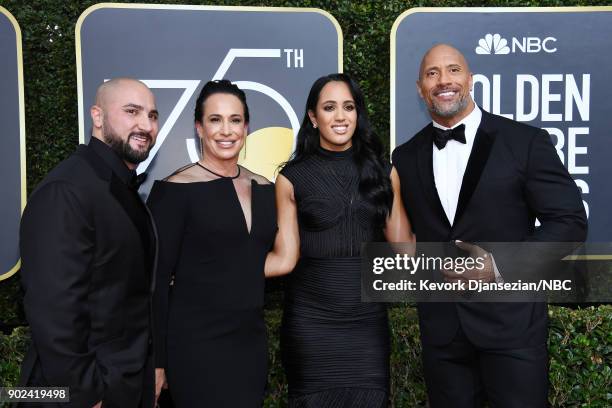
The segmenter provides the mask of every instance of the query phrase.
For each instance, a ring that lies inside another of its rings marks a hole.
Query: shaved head
[[[100,85],[97,89],[95,99],[95,104],[101,107],[105,107],[109,100],[112,100],[114,94],[128,86],[141,87],[145,89],[150,92],[149,88],[145,84],[138,80],[132,78],[124,77],[117,77],[109,80]]]
[[[457,49],[447,44],[437,44],[429,49],[422,58],[419,71],[419,77],[416,83],[417,92],[425,103],[433,120],[444,126],[451,127],[469,114],[474,108],[474,103],[470,94],[473,86],[472,74],[465,58]]]
[[[419,81],[423,78],[423,74],[427,66],[431,59],[435,59],[439,55],[452,55],[456,57],[468,71],[470,71],[468,63],[463,54],[458,50],[454,47],[448,44],[441,43],[433,46],[425,53],[421,61],[419,72]]]

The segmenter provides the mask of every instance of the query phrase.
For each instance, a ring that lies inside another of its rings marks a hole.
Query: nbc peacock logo
[[[510,53],[510,49],[508,45],[508,41],[499,34],[495,33],[496,34],[486,34],[485,37],[480,39],[478,45],[475,49],[476,54],[485,55],[494,54],[499,55],[508,54]]]

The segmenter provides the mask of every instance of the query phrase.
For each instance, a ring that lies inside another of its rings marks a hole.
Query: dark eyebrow
[[[125,108],[129,107],[140,110],[144,110],[144,108],[143,106],[132,103],[127,103],[129,104],[123,105],[123,108]]]
[[[140,105],[132,103],[127,103],[129,104],[123,105],[123,108],[131,108],[141,111],[145,110],[144,109],[144,107]],[[148,113],[149,115],[153,114],[157,116],[159,116],[159,114],[158,110],[154,109],[155,110],[152,110]]]

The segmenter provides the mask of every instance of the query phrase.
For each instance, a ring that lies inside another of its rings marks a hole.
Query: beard
[[[467,94],[463,94],[461,98],[453,102],[449,105],[441,105],[437,103],[432,98],[431,106],[428,108],[431,112],[441,117],[448,118],[452,117],[456,115],[466,109],[469,103],[469,99]]]
[[[151,135],[147,132],[131,132],[126,140],[124,140],[118,136],[110,124],[109,124],[104,117],[103,122],[102,135],[104,140],[111,148],[114,151],[118,154],[121,159],[129,163],[137,164],[147,159],[150,151],[153,147]],[[134,150],[129,143],[129,140],[134,136],[146,137],[149,141],[149,147],[143,150]]]

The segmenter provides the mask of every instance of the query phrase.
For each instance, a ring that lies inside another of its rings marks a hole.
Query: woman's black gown
[[[211,407],[261,407],[267,378],[267,342],[263,315],[264,293],[264,265],[267,252],[271,249],[277,228],[273,185],[260,185],[253,181],[251,199],[252,221],[250,234],[231,178],[221,178],[207,182],[179,183],[156,181],[148,199],[148,203],[156,223],[159,240],[159,254],[154,303],[156,366],[165,368],[171,395],[176,408]]]
[[[297,205],[301,244],[301,258],[296,268],[290,275],[285,297],[285,306],[281,334],[283,360],[289,384],[289,403],[290,407],[335,408],[375,408],[387,406],[389,386],[389,332],[386,306],[382,304],[361,302],[360,265],[360,247],[363,242],[384,241],[382,229],[373,225],[374,208],[358,195],[359,176],[351,148],[344,152],[330,152],[320,148],[318,153],[300,162],[286,166],[281,172],[292,184]]]

